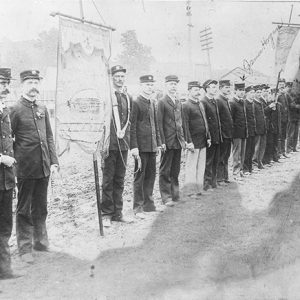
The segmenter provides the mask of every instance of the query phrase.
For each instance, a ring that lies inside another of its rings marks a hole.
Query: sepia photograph
[[[300,300],[300,1],[272,0],[0,0],[0,299],[9,300]]]

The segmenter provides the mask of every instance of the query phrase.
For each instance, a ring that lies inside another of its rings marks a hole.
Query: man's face
[[[257,90],[255,93],[255,98],[258,99],[262,96],[262,90]]]
[[[231,87],[229,86],[224,86],[220,87],[220,90],[223,95],[228,96],[231,94]]]
[[[215,96],[217,94],[218,88],[217,84],[212,84],[214,83],[210,84],[207,88],[207,94],[210,96]]]
[[[7,80],[5,80],[1,79],[0,82],[0,99],[5,99],[10,92],[9,89],[9,83],[11,83]]]
[[[239,90],[235,90],[237,91],[235,92],[237,97],[239,98],[243,98],[245,94],[245,91],[240,89],[237,89]]]
[[[285,88],[285,92],[288,93],[290,93],[292,89],[292,87],[290,86],[286,86]]]
[[[31,98],[35,98],[39,93],[40,89],[40,80],[38,79],[25,79],[27,80],[23,81],[22,86],[23,94],[24,94]]]
[[[123,72],[117,72],[112,76],[113,84],[114,86],[118,88],[119,88],[123,87],[125,80],[125,73]]]
[[[263,89],[262,92],[262,97],[265,97],[263,98],[267,99],[270,92],[270,89]]]
[[[251,101],[253,101],[255,97],[256,94],[254,90],[250,90],[250,91],[246,93],[246,98]]]
[[[154,83],[152,82],[144,82],[146,83],[141,83],[141,89],[143,93],[150,96],[151,95],[154,93]]]
[[[170,81],[165,83],[166,89],[167,92],[172,95],[175,95],[177,91],[177,87],[178,83],[174,81]]]
[[[199,99],[200,98],[202,93],[201,92],[202,88],[197,87],[193,87],[189,90],[189,94],[191,98]]]
[[[280,82],[278,86],[279,91],[284,92],[285,84],[284,82]]]

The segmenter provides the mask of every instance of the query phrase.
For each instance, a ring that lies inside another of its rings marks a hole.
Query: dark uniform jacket
[[[292,122],[294,122],[300,120],[300,94],[296,94],[298,95],[290,96],[289,94],[288,100],[289,104],[290,120]]]
[[[132,115],[131,132],[130,143],[131,141],[131,149],[138,148],[140,152],[156,152],[158,146],[161,146],[161,142],[160,138],[159,129],[157,121],[157,114],[155,104],[153,100],[147,99],[140,95],[133,103]]]
[[[233,122],[231,113],[230,109],[229,100],[225,97],[223,95],[219,95],[219,97],[217,99],[217,103],[218,105],[220,118],[222,135],[223,139],[232,139],[233,135]]]
[[[233,122],[233,138],[247,138],[247,125],[246,112],[244,102],[244,100],[233,97],[233,99],[229,101]]]
[[[15,138],[14,149],[15,153],[17,177],[21,178],[34,179],[43,178],[50,175],[50,166],[53,164],[58,164],[52,132],[50,124],[49,115],[46,107],[35,102],[31,102],[22,97],[19,102],[11,108],[11,112],[10,114],[12,131]]]
[[[281,121],[282,111],[282,107],[281,103],[276,103],[276,110],[271,110],[270,125],[270,133],[271,131],[274,135],[275,134],[279,135],[280,138],[281,134]]]
[[[281,116],[281,122],[286,123],[289,121],[289,104],[287,99],[287,95],[284,93],[283,93],[278,96],[278,100],[276,101],[282,105]]]
[[[125,136],[121,139],[117,138],[117,133],[116,135],[117,130],[113,112],[112,113],[110,128],[110,141],[109,150],[118,151],[125,151],[130,149],[130,127],[132,119],[132,98],[129,94],[128,97],[130,104],[129,106],[130,108],[128,112],[128,107],[127,98],[125,94],[114,91],[116,95],[118,107],[120,121],[121,129],[124,127],[127,121],[128,113],[129,115],[129,123],[125,132]]]
[[[210,136],[206,116],[204,108],[202,102],[197,102],[189,98],[183,105],[183,109],[185,124],[184,128],[186,133],[186,139],[187,143],[193,143],[196,149],[201,149],[207,146],[207,139],[210,139]]]
[[[265,120],[266,130],[267,132],[270,128],[270,123],[271,113],[272,109],[269,106],[269,104],[262,96],[259,100],[262,105],[264,112]]]
[[[266,122],[263,105],[260,100],[254,100],[254,107],[256,126],[256,135],[264,135],[266,132]]]
[[[254,103],[247,100],[245,100],[246,115],[247,119],[247,123],[248,135],[249,137],[254,136],[255,136],[256,128],[256,124],[254,108]]]
[[[211,143],[214,144],[220,144],[222,141],[221,125],[220,120],[219,112],[217,103],[215,99],[209,99],[206,95],[201,101],[204,107],[205,112],[208,124],[208,126],[211,138]]]
[[[2,113],[0,113],[1,125],[1,135],[0,139],[1,143],[0,147],[0,153],[3,155],[7,155],[12,157],[14,156],[13,149],[13,141],[12,134],[11,125],[8,108],[4,107]],[[15,180],[14,167],[8,167],[3,164],[0,164],[0,190],[8,190],[14,188],[15,184]]]
[[[175,105],[171,98],[167,94],[163,98],[158,101],[158,111],[157,111],[159,130],[162,144],[165,144],[168,149],[176,149],[185,148],[185,144],[183,126],[183,121],[182,106],[180,101],[176,100]]]

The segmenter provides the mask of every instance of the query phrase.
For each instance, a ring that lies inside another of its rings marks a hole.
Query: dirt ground
[[[91,157],[74,148],[72,152],[61,157],[61,178],[56,180],[49,189],[49,209],[48,228],[52,251],[48,253],[33,253],[36,260],[34,265],[25,267],[19,262],[16,250],[15,235],[11,240],[11,250],[13,254],[13,266],[18,271],[27,272],[24,277],[0,282],[0,299],[104,299],[108,300],[121,299],[206,299],[293,300],[300,299],[300,178],[300,153],[293,154],[290,158],[245,179],[243,184],[232,183],[225,187],[220,187],[212,193],[198,198],[183,197],[175,208],[164,208],[160,205],[157,181],[155,187],[155,197],[157,206],[162,212],[150,213],[146,220],[137,220],[132,224],[113,223],[112,227],[105,230],[105,237],[99,236],[94,187],[94,181]],[[126,188],[124,194],[124,207],[125,215],[132,216],[132,159],[130,159],[126,180]],[[184,177],[184,167],[181,173],[181,184]]]

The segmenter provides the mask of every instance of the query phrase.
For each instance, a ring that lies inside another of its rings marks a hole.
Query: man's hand
[[[14,158],[7,155],[2,155],[1,158],[1,163],[7,166],[8,167],[12,167],[12,165],[17,161]]]
[[[274,109],[272,110],[276,110],[276,103],[272,102],[269,106],[269,108]]]
[[[131,155],[135,158],[133,159],[137,159],[139,156],[139,152],[138,148],[134,148],[132,149],[131,150]]]
[[[192,143],[187,143],[186,146],[187,150],[188,150],[192,152],[196,151],[195,150],[194,144]]]
[[[211,139],[207,139],[207,146],[210,147],[211,145]]]
[[[162,144],[161,146],[161,150],[163,154],[166,150],[166,144]]]
[[[50,170],[51,176],[59,174],[58,173],[58,167],[60,167],[56,164],[54,164],[50,166]]]

